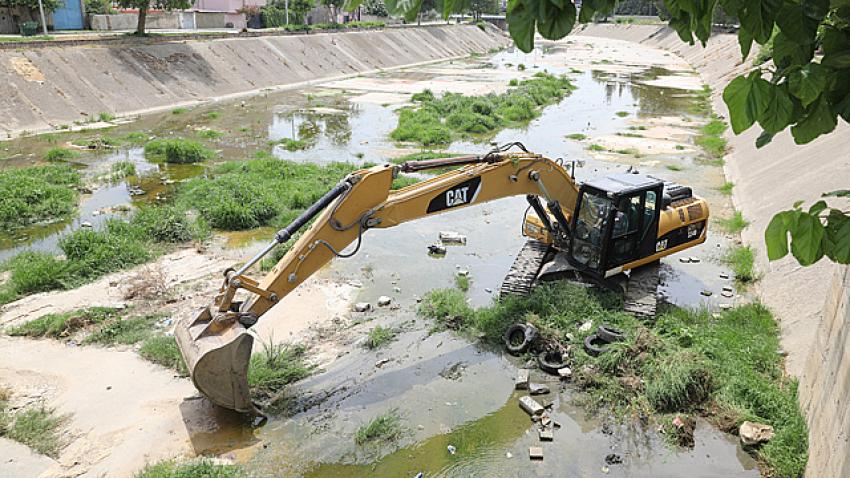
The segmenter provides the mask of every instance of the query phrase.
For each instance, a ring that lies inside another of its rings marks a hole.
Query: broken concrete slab
[[[434,255],[445,255],[446,253],[446,248],[447,247],[440,245],[433,244],[428,246],[428,248],[429,254]]]
[[[539,440],[542,441],[553,441],[554,439],[554,433],[552,429],[543,429],[539,430]]]
[[[748,446],[752,446],[770,441],[775,436],[774,428],[769,425],[753,422],[746,421],[739,427],[739,436],[743,445]]]
[[[543,406],[535,400],[529,396],[522,396],[519,400],[520,407],[529,414],[534,416],[542,414],[544,410]]]
[[[543,458],[543,448],[541,447],[529,447],[529,458],[532,460],[542,460]]]
[[[454,231],[439,231],[439,237],[440,241],[445,244],[454,244],[465,245],[467,241],[466,236]]]
[[[529,383],[528,386],[531,395],[542,395],[550,393],[549,387],[541,384]]]
[[[515,389],[520,390],[524,390],[528,389],[529,385],[529,369],[518,369],[515,384]]]

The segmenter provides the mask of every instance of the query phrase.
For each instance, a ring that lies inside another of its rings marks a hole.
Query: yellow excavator
[[[529,239],[510,269],[499,293],[527,295],[540,280],[571,278],[619,290],[626,294],[626,309],[638,315],[654,315],[657,284],[657,263],[660,258],[705,242],[709,209],[706,201],[693,195],[691,189],[632,171],[577,184],[563,163],[527,151],[520,143],[510,143],[482,155],[418,161],[369,167],[349,174],[289,225],[279,231],[269,245],[239,268],[226,270],[224,282],[211,304],[176,324],[175,336],[196,388],[215,404],[244,413],[260,413],[250,399],[247,375],[253,341],[250,329],[262,315],[334,257],[350,257],[358,251],[365,231],[375,228],[388,228],[409,221],[510,196],[525,195],[529,203],[522,230]],[[259,282],[245,274],[273,249],[285,243],[312,221],[309,227],[276,266]],[[397,175],[450,167],[456,168],[399,190],[392,190],[392,184]],[[242,289],[249,299],[237,302],[236,293]],[[344,252],[355,241],[352,251]]]

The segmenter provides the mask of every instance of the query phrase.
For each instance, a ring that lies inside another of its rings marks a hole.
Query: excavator
[[[223,284],[210,305],[176,323],[175,336],[196,388],[217,405],[244,413],[261,414],[250,397],[247,378],[253,340],[250,328],[274,305],[335,257],[349,258],[358,252],[364,233],[373,228],[388,228],[410,221],[511,196],[525,195],[529,204],[521,231],[529,238],[510,269],[501,288],[500,295],[527,295],[540,281],[569,279],[620,291],[625,295],[625,308],[637,315],[654,315],[658,259],[700,244],[706,240],[709,209],[706,201],[692,194],[692,189],[633,171],[577,183],[566,165],[528,151],[521,143],[508,143],[485,154],[380,165],[352,172],[277,234],[271,242],[238,269],[227,268]],[[258,281],[247,276],[248,270],[274,249],[287,242],[306,227],[293,246],[265,277]],[[392,190],[392,182],[400,174],[448,168],[452,169],[401,189]],[[246,299],[237,301],[237,292]]]

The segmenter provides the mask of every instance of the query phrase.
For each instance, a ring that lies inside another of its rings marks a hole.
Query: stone
[[[697,257],[693,256],[692,255],[689,259],[691,263],[700,263],[701,261],[701,259]]]
[[[432,244],[428,246],[428,248],[429,254],[434,255],[444,255],[446,254],[446,250],[445,246]]]
[[[770,441],[775,436],[774,428],[769,425],[753,422],[746,421],[739,427],[739,436],[743,445],[748,446],[752,446]]]
[[[730,298],[734,297],[734,292],[724,291],[722,293],[721,291],[721,296],[726,298]]]
[[[467,241],[466,236],[453,231],[439,231],[439,237],[440,241],[445,244],[456,244],[465,245]]]
[[[354,311],[357,312],[366,312],[371,310],[372,308],[370,303],[366,302],[359,302],[354,304]]]
[[[549,387],[541,384],[529,383],[528,385],[529,391],[531,395],[542,395],[550,393]]]
[[[380,296],[377,301],[378,306],[380,307],[384,307],[389,305],[392,303],[392,299],[388,296]]]
[[[723,292],[728,292],[732,293],[734,292],[734,288],[730,286],[723,286],[722,289]]]
[[[541,447],[529,447],[529,458],[532,460],[542,460],[543,458],[543,448]]]
[[[712,291],[707,290],[703,290],[699,293],[701,293],[701,295],[708,297],[712,295]]]
[[[87,221],[83,221],[80,223],[80,227],[85,228],[92,228],[93,226],[93,224],[91,222]]]
[[[730,275],[727,273],[720,273],[719,275],[720,279],[726,280],[730,279]]]
[[[515,384],[515,389],[520,390],[524,390],[528,389],[529,385],[529,370],[525,369],[518,369]]]
[[[732,304],[726,303],[723,303],[718,305],[721,310],[730,310],[733,306]]]
[[[457,275],[460,277],[468,277],[469,275],[470,274],[468,269],[460,269],[457,271]]]
[[[580,332],[586,332],[590,331],[593,325],[592,321],[589,320],[585,322],[578,328],[579,333]]]
[[[613,453],[606,455],[605,459],[605,463],[608,465],[622,464],[623,461],[621,456],[617,454]]]
[[[554,439],[554,434],[553,430],[549,429],[541,429],[543,430],[539,430],[539,440],[542,441],[553,441]]]
[[[680,257],[679,260],[680,263],[691,263],[690,258],[686,257]]]
[[[568,367],[564,367],[560,369],[558,369],[558,373],[561,378],[567,380],[571,379],[572,375],[572,370]]]
[[[530,415],[541,415],[544,411],[544,407],[539,403],[535,400],[529,396],[522,396],[519,400],[520,407]]]

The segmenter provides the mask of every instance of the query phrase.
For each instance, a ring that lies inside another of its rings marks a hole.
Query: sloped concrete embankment
[[[0,84],[4,85],[0,101],[0,135],[8,137],[24,131],[42,131],[97,117],[102,111],[117,116],[148,112],[184,104],[227,98],[270,88],[293,86],[310,82],[464,56],[474,52],[481,53],[507,44],[507,38],[495,28],[482,29],[471,25],[445,25],[414,28],[391,28],[367,31],[170,42],[145,45],[131,42],[122,45],[80,46],[64,46],[0,51]]]
[[[735,183],[733,199],[736,206],[752,224],[742,234],[742,240],[756,249],[762,277],[758,285],[760,298],[774,311],[781,323],[783,348],[788,352],[787,367],[789,372],[800,379],[800,402],[809,424],[810,452],[806,477],[850,477],[850,326],[850,269],[837,266],[826,260],[810,267],[801,267],[791,257],[775,262],[767,262],[763,233],[772,216],[780,210],[789,209],[796,200],[805,200],[808,205],[819,199],[821,192],[847,188],[850,177],[850,144],[847,140],[850,127],[841,120],[835,132],[804,146],[796,145],[787,129],[764,148],[757,149],[753,143],[760,132],[757,126],[739,136],[727,134],[732,151],[724,160],[727,178]],[[679,55],[693,65],[714,92],[713,102],[716,112],[728,117],[728,111],[720,96],[724,87],[734,77],[750,68],[749,62],[742,63],[737,38],[729,33],[713,36],[705,47],[684,44],[670,28],[645,25],[592,25],[582,29],[578,34],[627,40],[661,48]]]

